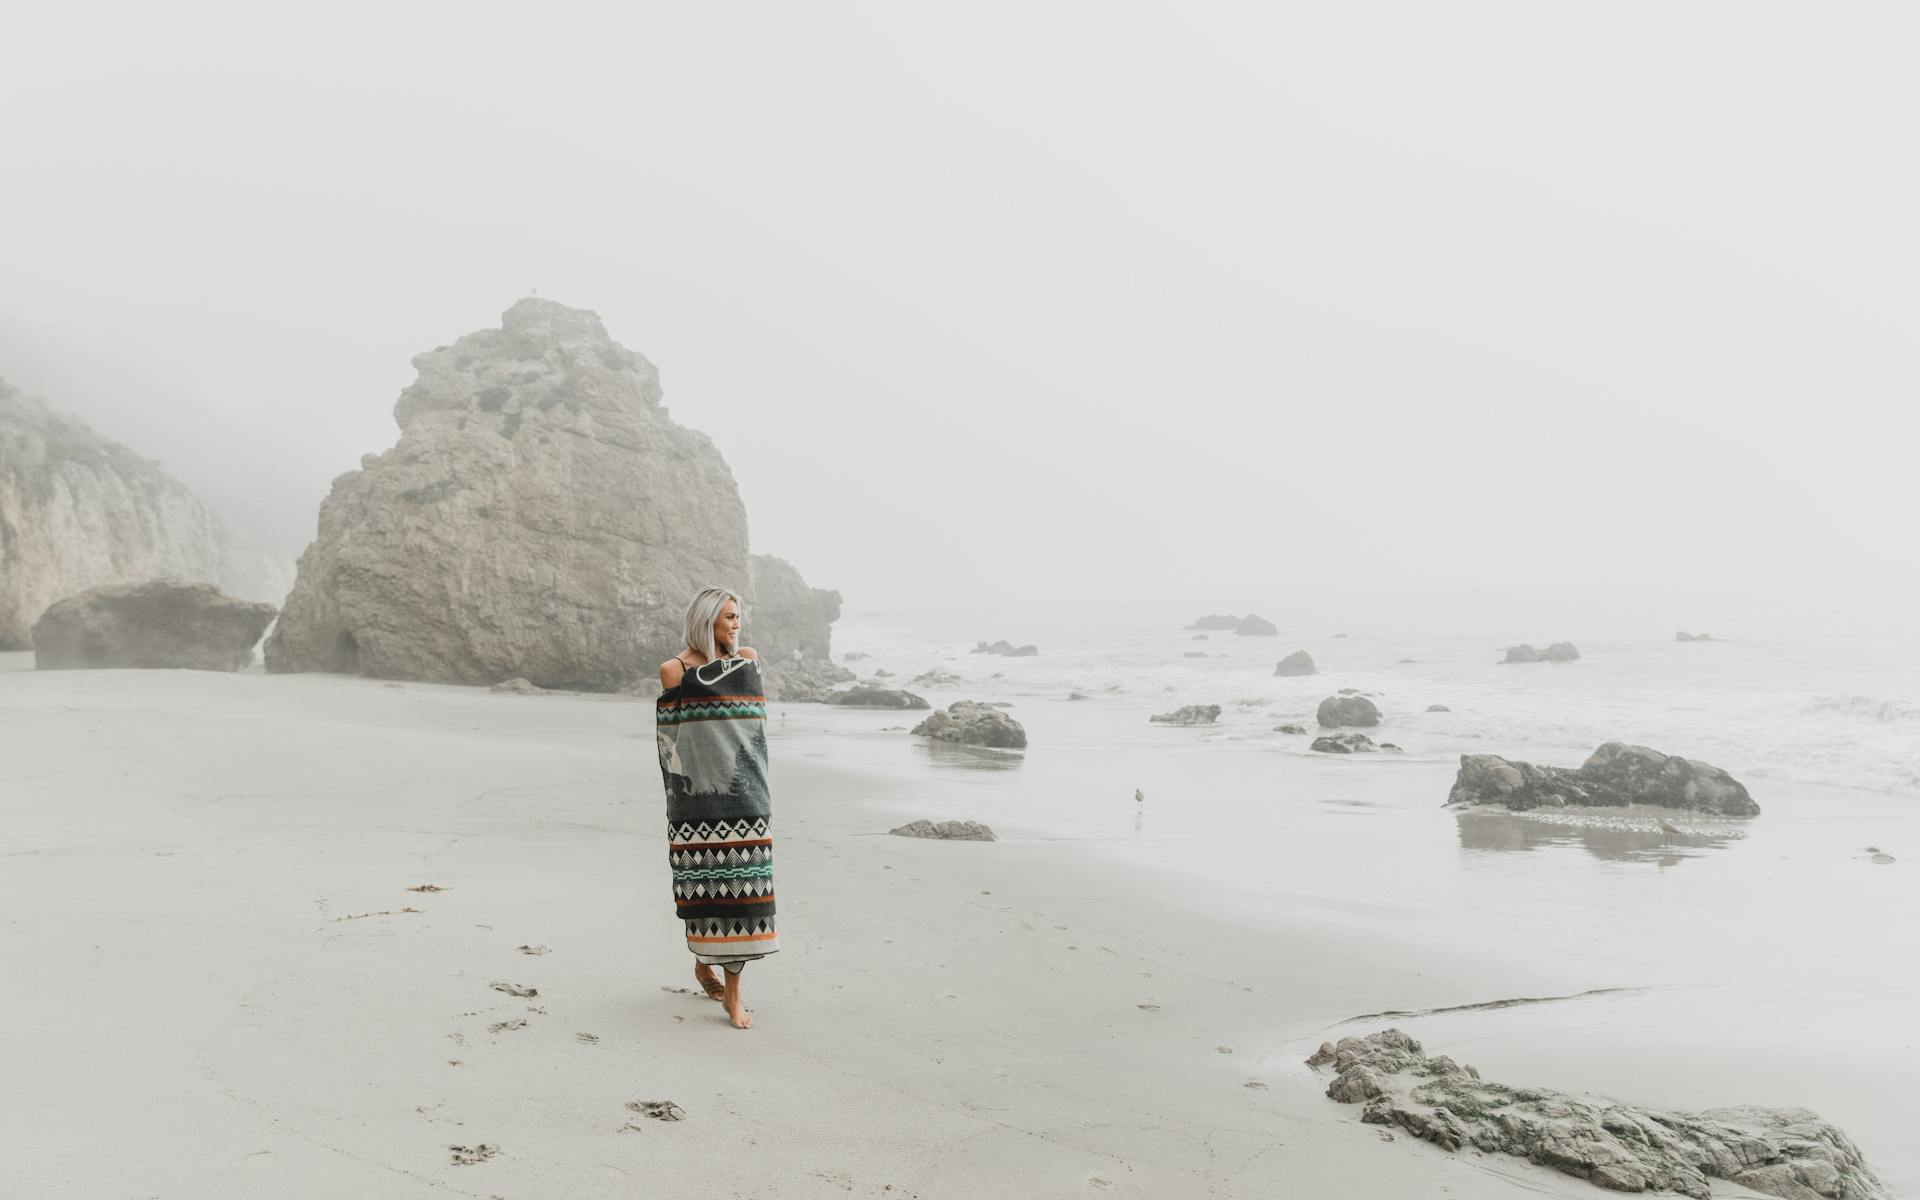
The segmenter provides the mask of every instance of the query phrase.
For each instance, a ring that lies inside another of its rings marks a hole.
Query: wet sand
[[[1599,1195],[1590,1185],[1512,1160],[1448,1154],[1403,1137],[1388,1146],[1301,1067],[1302,1044],[1346,1031],[1341,1018],[1647,981],[1569,933],[1576,968],[1463,936],[1435,944],[1436,910],[1474,911],[1499,891],[1485,871],[1422,903],[1390,882],[1429,878],[1389,830],[1451,828],[1419,774],[1287,762],[1301,830],[1270,881],[1206,882],[1150,844],[1004,828],[1000,844],[943,844],[885,836],[899,815],[986,818],[989,772],[892,774],[868,760],[885,724],[775,708],[774,765],[783,951],[747,970],[754,1030],[736,1032],[694,986],[669,899],[650,705],[609,698],[494,696],[483,690],[338,678],[155,672],[25,673],[16,654],[0,665],[0,947],[8,1021],[0,1042],[13,1079],[0,1111],[15,1148],[0,1158],[0,1193],[52,1197],[643,1195],[679,1182],[719,1196]],[[1682,1055],[1658,1088],[1615,1049],[1668,992],[1639,990],[1550,1004],[1386,1019],[1501,1078],[1566,1088],[1614,1086],[1625,1099],[1679,1103],[1713,1090]],[[1744,1037],[1712,1043],[1738,1101],[1810,1104],[1850,1131],[1891,1186],[1906,1183],[1899,1149],[1795,1085],[1850,1070],[1835,1042],[1792,1041],[1762,1020]],[[1262,843],[1207,827],[1208,806],[1195,802],[1193,836],[1214,838],[1243,863]],[[1816,974],[1796,984],[1829,1022],[1835,1002]],[[681,1121],[636,1112],[659,1100],[679,1106]],[[1489,854],[1459,836],[1449,855]]]

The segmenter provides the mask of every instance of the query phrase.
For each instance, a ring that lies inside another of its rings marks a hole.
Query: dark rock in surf
[[[888,688],[870,683],[856,683],[852,687],[828,694],[823,701],[828,704],[841,706],[895,709],[927,709],[932,706],[923,698],[908,691]]]
[[[1298,650],[1278,662],[1273,674],[1282,677],[1293,677],[1317,675],[1317,668],[1311,656],[1304,650]]]
[[[1502,664],[1545,662],[1563,662],[1576,660],[1581,656],[1571,642],[1557,642],[1543,650],[1526,644],[1517,645],[1507,649]]]
[[[1150,722],[1173,725],[1188,726],[1211,724],[1216,721],[1221,711],[1221,706],[1216,704],[1206,705],[1187,705],[1168,713],[1157,714],[1150,717]]]
[[[1362,696],[1350,695],[1332,697],[1322,700],[1317,709],[1316,718],[1319,725],[1328,728],[1378,726],[1381,714],[1372,701]]]
[[[1663,754],[1646,747],[1610,742],[1602,745],[1577,769],[1514,762],[1495,755],[1464,755],[1447,803],[1451,805],[1497,804],[1518,812],[1544,807],[1623,807],[1636,804],[1691,811],[1715,816],[1750,817],[1761,812],[1745,787],[1721,769],[1699,761]]]
[[[1349,754],[1374,751],[1377,747],[1368,736],[1360,733],[1344,733],[1346,734],[1324,735],[1316,738],[1311,745],[1312,750],[1327,753]]]
[[[1007,749],[1024,749],[1027,745],[1027,737],[1021,725],[994,706],[970,701],[956,701],[943,710],[937,710],[912,729],[913,734],[947,742]]]
[[[990,644],[984,641],[979,641],[969,653],[983,653],[1004,656],[1033,656],[1039,653],[1037,645],[1031,644],[1022,645],[1017,647],[1003,639]]]

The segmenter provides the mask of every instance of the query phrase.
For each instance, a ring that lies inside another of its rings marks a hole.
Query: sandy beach
[[[1305,1047],[1348,1015],[1496,1000],[1521,979],[1469,943],[1437,944],[1366,911],[1364,886],[1317,902],[1247,905],[1096,840],[1012,836],[994,845],[927,842],[884,835],[913,801],[887,773],[849,766],[818,705],[773,712],[784,950],[747,975],[756,1028],[738,1032],[697,992],[669,900],[650,704],[600,695],[509,696],[478,689],[336,677],[153,671],[31,672],[29,655],[8,655],[0,676],[0,809],[7,1063],[34,1087],[7,1089],[0,1193],[24,1198],[663,1195],[691,1188],[726,1196],[1597,1196],[1588,1184],[1510,1159],[1448,1153],[1403,1137],[1390,1147],[1299,1064]],[[1895,1148],[1851,1128],[1892,1185]],[[685,1119],[661,1122],[628,1105],[671,1100]],[[454,1147],[484,1148],[480,1162],[456,1166]]]

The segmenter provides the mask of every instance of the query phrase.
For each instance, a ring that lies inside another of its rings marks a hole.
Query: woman
[[[660,665],[662,691],[656,706],[657,746],[665,786],[675,904],[696,962],[693,973],[709,997],[722,1001],[732,1025],[744,1030],[753,1024],[741,997],[744,964],[777,951],[765,723],[765,695],[754,650],[739,645],[740,597],[719,587],[699,591],[686,610],[683,651]],[[724,987],[711,970],[714,964],[726,970]]]

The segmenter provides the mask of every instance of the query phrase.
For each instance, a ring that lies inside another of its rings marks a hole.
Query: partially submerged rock
[[[1187,705],[1168,713],[1156,714],[1150,717],[1150,722],[1186,726],[1209,724],[1216,722],[1222,707],[1216,704]]]
[[[1022,726],[995,706],[971,701],[956,701],[943,710],[936,710],[913,729],[913,734],[954,743],[1010,749],[1024,749],[1027,745],[1027,738]]]
[[[1325,735],[1317,737],[1310,746],[1312,750],[1327,753],[1345,754],[1375,751],[1375,745],[1367,735],[1356,733]]]
[[[997,841],[993,831],[983,823],[967,820],[951,820],[935,822],[924,819],[919,819],[888,831],[893,835],[948,840]]]
[[[1514,762],[1495,755],[1464,755],[1447,803],[1451,805],[1499,804],[1517,812],[1542,807],[1586,806],[1621,807],[1638,804],[1735,817],[1755,816],[1761,811],[1744,786],[1722,769],[1694,760],[1664,754],[1646,747],[1610,742],[1602,745],[1577,769]]]
[[[1503,663],[1563,662],[1577,660],[1581,654],[1571,642],[1556,642],[1543,650],[1527,644],[1516,645],[1507,649]]]
[[[1679,642],[1701,642],[1713,640],[1709,633],[1690,634],[1684,631],[1676,632],[1675,640]]]
[[[1429,713],[1444,712],[1448,712],[1452,711],[1448,706],[1439,704],[1428,705],[1425,711]]]
[[[1005,656],[1033,656],[1039,653],[1036,644],[1026,644],[1017,647],[1002,639],[990,644],[984,641],[979,641],[970,653],[984,653]]]
[[[1741,1106],[1682,1113],[1645,1109],[1543,1089],[1487,1082],[1473,1069],[1442,1055],[1427,1056],[1418,1041],[1392,1028],[1322,1046],[1307,1062],[1335,1070],[1326,1094],[1338,1102],[1363,1104],[1362,1122],[1397,1128],[1454,1152],[1469,1146],[1485,1153],[1507,1153],[1619,1191],[1667,1190],[1706,1200],[1712,1177],[1789,1200],[1882,1200],[1889,1195],[1867,1166],[1859,1149],[1840,1131],[1807,1109]]]
[[[1378,726],[1380,719],[1379,711],[1370,699],[1363,696],[1350,695],[1325,698],[1318,706],[1316,717],[1319,725],[1326,728],[1334,728],[1354,726],[1365,727]]]
[[[872,683],[856,683],[849,688],[826,695],[824,702],[831,705],[893,709],[926,709],[932,707],[927,700],[913,693]]]
[[[911,683],[932,687],[947,687],[959,685],[962,681],[961,677],[956,673],[938,669],[931,669],[911,679]]]
[[[1232,615],[1220,614],[1209,614],[1198,619],[1186,626],[1185,630],[1235,630],[1240,624],[1241,618]]]
[[[1293,723],[1284,723],[1274,727],[1274,732],[1298,735],[1304,735],[1307,731],[1303,726]]]
[[[211,584],[164,578],[135,583],[100,585],[55,601],[31,628],[37,669],[166,668],[237,671],[251,664],[254,647],[276,615],[274,605],[233,599]]]
[[[1277,676],[1293,677],[1318,674],[1316,665],[1306,650],[1298,650],[1278,662],[1273,674]]]
[[[1255,614],[1250,613],[1233,629],[1237,635],[1250,636],[1277,636],[1279,631],[1273,623]]]

